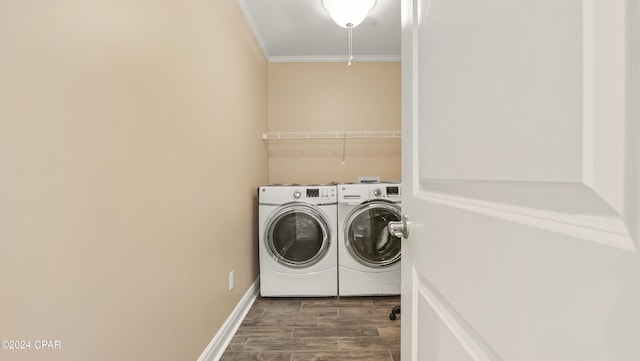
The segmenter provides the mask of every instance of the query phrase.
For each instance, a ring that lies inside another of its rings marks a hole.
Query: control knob
[[[373,192],[374,196],[379,197],[382,195],[382,192],[380,188],[375,188]]]
[[[302,194],[299,190],[295,190],[297,191],[294,191],[293,195],[294,199],[297,199],[301,198]]]

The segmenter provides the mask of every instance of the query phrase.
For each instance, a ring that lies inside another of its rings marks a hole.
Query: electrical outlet
[[[229,290],[232,290],[234,287],[234,271],[231,271],[229,274],[228,282],[229,286]]]

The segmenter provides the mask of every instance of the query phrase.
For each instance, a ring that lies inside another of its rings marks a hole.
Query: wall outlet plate
[[[380,176],[359,176],[358,179],[358,183],[379,183],[380,181]]]

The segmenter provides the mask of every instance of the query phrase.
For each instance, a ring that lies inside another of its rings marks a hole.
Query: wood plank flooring
[[[400,361],[400,314],[395,322],[389,319],[390,312],[393,307],[400,304],[400,297],[388,297],[297,298],[258,298],[222,356],[221,361]]]

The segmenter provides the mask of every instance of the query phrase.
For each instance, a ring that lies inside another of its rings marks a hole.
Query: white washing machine
[[[300,186],[296,185],[269,185],[259,187],[259,247],[261,296],[269,297],[337,296],[337,189],[335,185]]]
[[[401,271],[400,267],[401,253],[401,240],[397,237],[390,235],[388,231],[388,222],[401,220],[401,184],[395,182],[381,183],[338,184],[338,252],[339,296],[375,295],[400,295]]]

